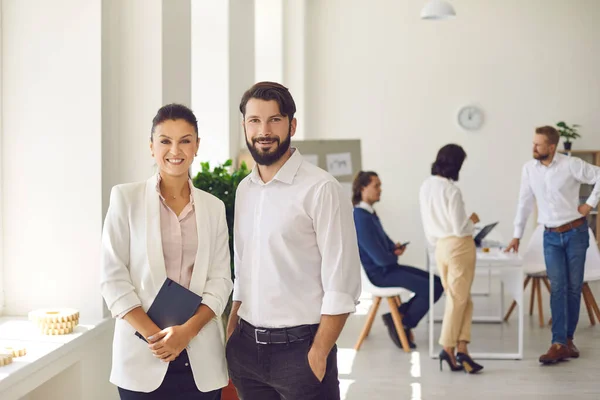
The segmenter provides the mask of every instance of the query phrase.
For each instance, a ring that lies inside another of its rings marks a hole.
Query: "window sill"
[[[114,320],[109,318],[94,324],[80,323],[72,334],[51,336],[41,334],[33,324],[25,317],[6,317],[0,317],[0,346],[25,347],[27,353],[24,357],[13,358],[13,362],[9,365],[0,367],[0,398],[18,398],[32,391],[45,382],[54,377],[78,361],[77,350],[83,347],[88,347],[98,335],[113,328]]]

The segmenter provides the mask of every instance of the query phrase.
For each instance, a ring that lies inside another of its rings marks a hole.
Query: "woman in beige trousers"
[[[469,355],[467,346],[471,339],[471,327],[473,308],[471,296],[471,288],[474,278],[476,258],[476,249],[473,237],[473,227],[479,220],[478,216],[474,213],[467,217],[461,191],[455,184],[466,155],[462,147],[450,143],[440,149],[432,166],[431,176],[422,184],[420,191],[420,204],[425,233],[430,244],[436,247],[435,257],[446,296],[446,305],[439,342],[443,347],[440,356],[440,370],[445,360],[452,371],[479,372],[483,367],[473,361]]]

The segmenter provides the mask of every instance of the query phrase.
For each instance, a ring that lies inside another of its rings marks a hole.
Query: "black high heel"
[[[463,370],[463,366],[459,364],[455,365],[452,364],[452,361],[450,355],[444,350],[442,350],[439,355],[440,363],[440,371],[443,371],[442,367],[443,361],[446,361],[452,372],[453,371],[459,371]]]
[[[470,356],[464,353],[458,352],[456,356],[457,362],[463,366],[465,373],[474,374],[480,372],[484,367],[473,360]]]

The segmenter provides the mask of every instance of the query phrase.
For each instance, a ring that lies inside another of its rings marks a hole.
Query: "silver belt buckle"
[[[268,342],[265,342],[259,341],[258,337],[258,333],[264,333],[268,331],[265,329],[261,329],[255,328],[255,340],[257,344],[268,344]]]

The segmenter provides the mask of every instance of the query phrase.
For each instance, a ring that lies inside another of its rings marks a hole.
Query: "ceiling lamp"
[[[431,0],[424,6],[421,12],[421,19],[430,20],[442,20],[452,18],[454,18],[456,15],[455,11],[453,7],[449,2],[442,0]]]

